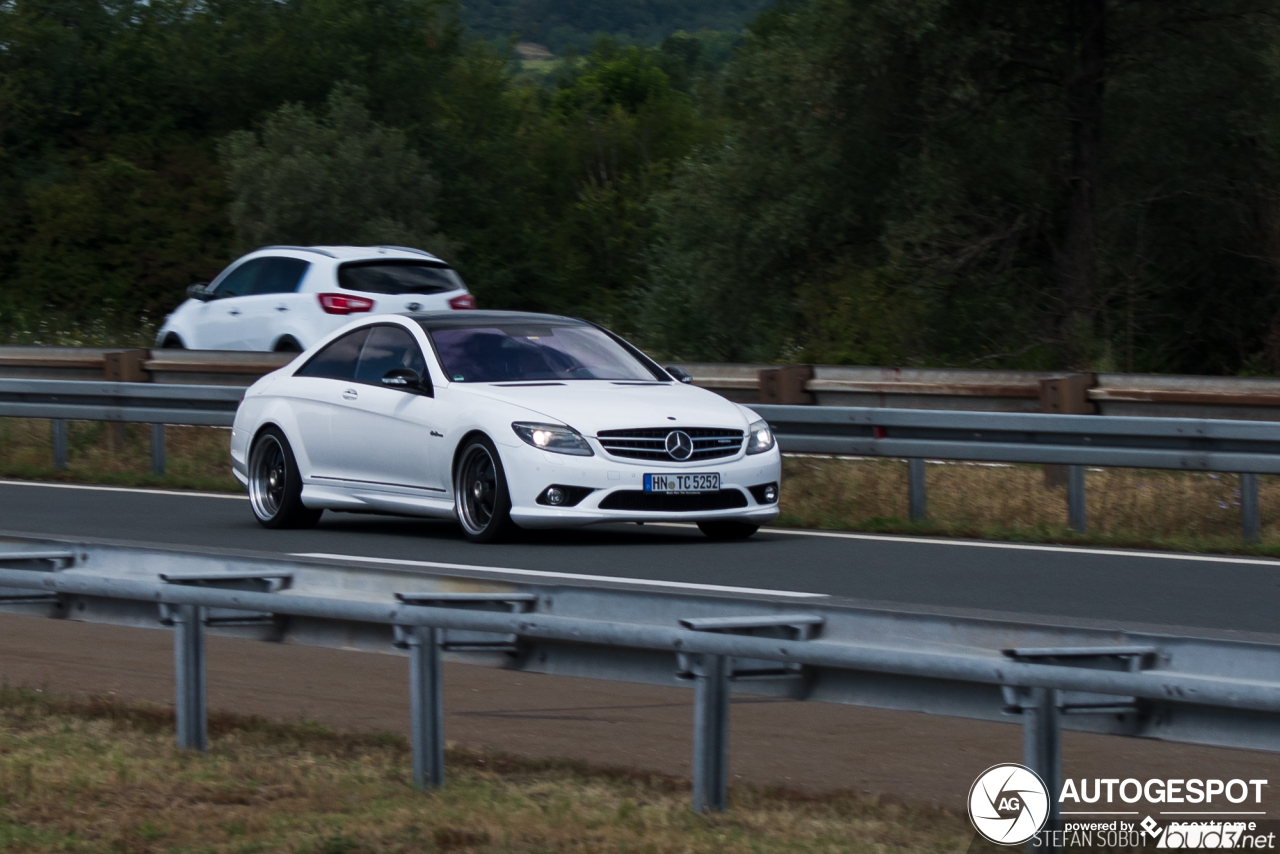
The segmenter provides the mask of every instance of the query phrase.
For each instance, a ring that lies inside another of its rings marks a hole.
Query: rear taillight
[[[476,308],[476,302],[474,296],[470,293],[451,298],[448,303],[451,309],[456,310],[468,310]]]
[[[374,301],[370,299],[339,294],[323,293],[318,295],[318,299],[323,310],[328,314],[343,315],[370,311],[374,305]]]

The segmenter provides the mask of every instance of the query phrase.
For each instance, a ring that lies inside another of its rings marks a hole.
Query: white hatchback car
[[[271,246],[247,254],[226,268],[212,283],[198,283],[188,288],[189,299],[169,315],[156,337],[157,347],[168,348],[300,352],[359,315],[476,308],[474,299],[454,270],[430,253],[410,248],[387,246],[372,247],[326,246],[305,247]]]
[[[234,474],[249,489],[252,511],[269,528],[314,526],[324,510],[456,518],[469,540],[500,542],[523,528],[571,527],[606,522],[689,521],[716,540],[743,538],[778,515],[780,455],[767,424],[748,408],[681,381],[625,341],[594,324],[564,317],[516,312],[476,311],[378,316],[346,326],[249,388],[236,414],[230,447]]]

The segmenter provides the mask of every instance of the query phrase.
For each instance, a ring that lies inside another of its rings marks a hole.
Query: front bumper
[[[512,503],[511,518],[523,528],[571,527],[612,522],[693,522],[711,520],[736,520],[758,525],[770,522],[779,515],[778,503],[762,504],[752,495],[750,487],[768,483],[781,483],[781,456],[776,448],[763,454],[692,464],[663,464],[656,462],[616,459],[600,453],[588,458],[549,453],[521,444],[501,446],[500,450]],[[600,506],[611,494],[626,490],[643,490],[644,474],[678,474],[719,472],[722,490],[738,490],[745,497],[745,506],[715,510],[661,511],[606,509]],[[592,492],[574,507],[556,507],[537,503],[537,497],[552,484],[592,488]]]

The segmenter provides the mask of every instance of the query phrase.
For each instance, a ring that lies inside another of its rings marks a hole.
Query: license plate
[[[644,474],[644,492],[675,493],[693,493],[719,491],[720,487],[720,473],[691,473],[689,474]]]

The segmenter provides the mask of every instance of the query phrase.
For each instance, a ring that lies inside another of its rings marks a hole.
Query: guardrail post
[[[1089,398],[1089,389],[1096,385],[1096,375],[1092,373],[1074,373],[1040,381],[1040,411],[1044,413],[1061,414],[1097,414],[1097,407]],[[1053,489],[1073,483],[1069,465],[1043,465],[1045,488]],[[1082,527],[1075,529],[1083,532],[1083,520]]]
[[[163,476],[166,472],[166,425],[160,423],[151,425],[151,459],[152,475]]]
[[[727,808],[728,705],[729,661],[725,655],[701,655],[701,672],[696,675],[695,692],[693,779],[693,811],[700,813],[708,811],[723,812]]]
[[[1039,688],[1026,689],[1026,700],[1022,709],[1024,729],[1024,764],[1038,774],[1049,790],[1049,812],[1046,829],[1055,829],[1060,815],[1057,798],[1061,783],[1061,750],[1058,693],[1055,689]],[[1036,848],[1034,839],[1028,843],[1028,852],[1042,852],[1046,850],[1043,846]]]
[[[814,370],[812,365],[791,365],[779,367],[761,369],[758,373],[759,402],[769,404],[796,405],[809,405],[814,403],[814,395],[805,389],[806,383],[814,377]]]
[[[1068,518],[1070,529],[1083,534],[1087,529],[1086,510],[1085,466],[1072,465],[1068,467]]]
[[[56,471],[67,470],[68,461],[67,422],[62,419],[52,419],[51,424],[51,430],[53,457],[53,465]]]
[[[1259,499],[1259,482],[1257,473],[1240,473],[1240,483],[1242,530],[1243,539],[1247,542],[1257,542],[1260,538],[1260,531],[1261,525]]]
[[[909,519],[913,522],[924,521],[927,517],[927,499],[925,469],[925,459],[912,458],[908,460],[909,512]]]
[[[170,614],[174,626],[176,733],[176,742],[179,749],[207,750],[207,722],[204,633],[201,608],[194,605],[171,606]]]
[[[149,355],[149,351],[144,349],[132,349],[104,354],[104,379],[109,382],[147,382],[147,376],[142,366]],[[108,426],[109,448],[114,453],[122,452],[126,445],[126,424],[122,422],[111,422]]]
[[[404,641],[409,648],[410,658],[410,677],[413,782],[416,788],[439,787],[444,784],[444,743],[443,688],[441,646],[443,631],[437,628],[415,627],[403,631]]]

